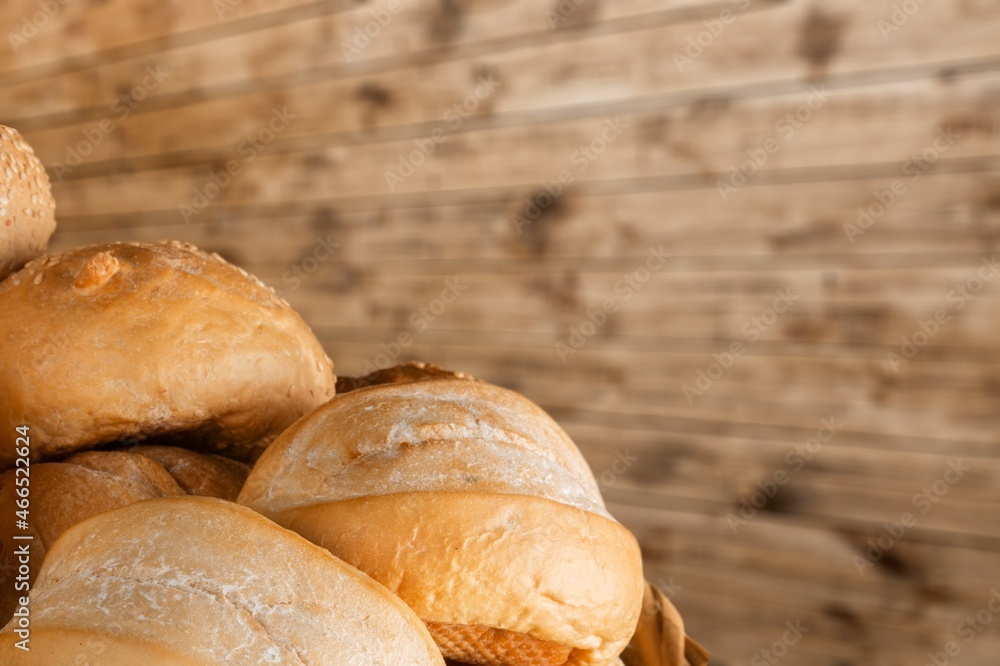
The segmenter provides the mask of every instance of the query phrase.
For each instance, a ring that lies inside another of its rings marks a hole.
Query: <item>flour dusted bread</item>
[[[238,500],[322,546],[395,591],[423,619],[445,656],[458,662],[496,666],[613,665],[631,637],[639,615],[643,586],[639,548],[633,536],[607,513],[590,469],[566,433],[541,409],[518,394],[484,382],[447,378],[374,384],[338,396],[285,431],[257,462]]]
[[[33,459],[46,459],[124,439],[140,438],[218,452],[237,459],[252,460],[281,431],[304,414],[332,397],[336,386],[331,362],[303,320],[273,292],[243,271],[186,243],[167,242],[98,245],[38,258],[0,284],[0,462],[0,467],[10,467],[16,426],[30,425]]]
[[[55,205],[49,180],[44,168],[32,149],[16,130],[0,124],[0,280],[44,252],[56,225],[54,213]]]
[[[9,470],[0,476],[0,568],[4,575],[0,592],[0,625],[6,623],[15,609],[18,593],[13,584],[13,575],[19,571],[15,548],[24,542],[14,539],[14,535],[31,536],[32,556],[27,581],[33,581],[48,549],[62,533],[74,525],[96,514],[147,499],[196,495],[235,500],[249,470],[248,465],[220,457],[172,447],[139,446],[127,451],[90,451],[74,454],[62,462],[40,463],[30,467],[30,477],[16,470]],[[17,527],[18,488],[26,488],[25,477],[30,480],[26,528]]]
[[[302,666],[441,666],[444,662],[417,616],[385,588],[313,544],[244,507],[217,499],[189,497],[150,500],[99,514],[69,529],[50,549],[33,590],[31,610],[31,652],[16,650],[12,623],[0,633],[0,664],[58,666],[81,663],[105,666],[174,665],[197,666],[279,664]]]

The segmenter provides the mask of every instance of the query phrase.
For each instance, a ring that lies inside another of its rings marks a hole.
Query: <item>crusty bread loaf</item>
[[[0,280],[44,252],[56,225],[54,213],[55,205],[49,180],[44,168],[29,145],[15,129],[0,125]]]
[[[0,625],[6,623],[15,609],[19,594],[12,583],[18,568],[14,554],[17,544],[14,534],[32,537],[32,561],[27,582],[33,581],[47,549],[68,528],[96,514],[147,499],[192,494],[235,500],[249,470],[247,465],[220,457],[169,447],[136,447],[128,451],[91,451],[74,454],[62,462],[35,464],[30,469],[30,491],[25,529],[16,526],[17,487],[17,479],[26,477],[14,469],[0,475],[0,616]]]
[[[268,287],[222,259],[180,242],[115,244],[88,247],[37,259],[0,284],[0,410],[0,469],[11,466],[15,426],[30,425],[33,459],[45,459],[123,439],[152,438],[155,443],[179,443],[250,461],[285,427],[334,395],[335,380],[331,362],[303,320]]]
[[[486,383],[454,379],[373,385],[341,395],[296,423],[276,440],[256,464],[238,500],[303,535],[358,567],[400,595],[431,628],[447,658],[469,663],[514,665],[519,662],[497,653],[499,645],[523,640],[522,647],[550,655],[537,664],[604,665],[613,663],[628,642],[638,617],[643,590],[640,553],[634,537],[608,514],[588,466],[566,433],[537,406],[516,393]],[[548,643],[568,649],[550,652]]]
[[[148,500],[94,516],[68,530],[51,548],[31,596],[31,652],[16,649],[15,621],[0,631],[0,663],[26,666],[174,664],[192,666],[287,664],[307,666],[441,666],[444,662],[417,616],[382,586],[313,544],[244,507],[218,499],[187,497]]]

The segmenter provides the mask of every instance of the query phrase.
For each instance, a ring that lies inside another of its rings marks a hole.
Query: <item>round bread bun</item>
[[[0,469],[12,465],[16,426],[30,426],[32,460],[47,459],[121,440],[174,444],[218,452],[243,461],[253,460],[288,425],[334,395],[335,381],[330,360],[304,321],[277,294],[243,271],[184,242],[97,245],[38,258],[0,284],[0,420]]]
[[[142,664],[198,666],[276,664],[303,666],[443,666],[442,658],[417,616],[384,587],[301,537],[236,504],[213,498],[186,497],[149,500],[99,514],[69,529],[52,545],[30,596],[30,653],[17,648],[16,617],[0,632],[0,664],[56,666],[67,664],[135,665]]]
[[[52,195],[50,182],[44,168],[29,145],[15,129],[0,125],[0,280],[32,259],[43,254],[56,225],[54,213],[55,203]]]
[[[591,471],[570,438],[544,411],[520,395],[485,382],[447,379],[372,385],[336,397],[285,431],[256,463],[238,500],[325,548],[396,592],[424,620],[445,657],[461,663],[500,666],[606,665],[614,663],[634,632],[643,594],[641,557],[635,537],[608,514]]]
[[[95,514],[147,499],[200,494],[234,501],[250,469],[247,465],[218,456],[202,454],[179,448],[143,446],[126,451],[88,451],[72,455],[62,462],[40,463],[30,467],[30,487],[24,479],[29,478],[23,467],[10,470],[0,475],[0,569],[2,580],[0,587],[0,627],[10,619],[19,596],[13,580],[18,572],[16,549],[23,542],[13,536],[30,536],[34,567],[29,568],[27,582],[33,581],[47,550],[64,531]],[[19,528],[18,499],[29,508],[23,513],[28,526]],[[27,502],[19,494],[27,494]]]

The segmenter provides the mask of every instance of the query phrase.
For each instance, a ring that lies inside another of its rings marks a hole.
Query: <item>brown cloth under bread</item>
[[[647,582],[643,602],[642,610],[635,634],[621,658],[625,666],[705,666],[708,662],[709,654],[703,647],[686,635],[682,618],[677,610],[666,596],[657,588]]]

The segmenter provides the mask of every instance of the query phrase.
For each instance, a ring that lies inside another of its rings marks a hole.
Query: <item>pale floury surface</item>
[[[442,666],[443,660],[417,616],[381,585],[299,536],[238,505],[218,499],[189,497],[150,500],[101,514],[71,528],[51,548],[32,593],[31,652],[17,650],[11,624],[0,633],[0,663],[47,666],[86,663],[110,666],[144,664],[218,665],[283,664],[299,666],[342,664],[352,666]]]

